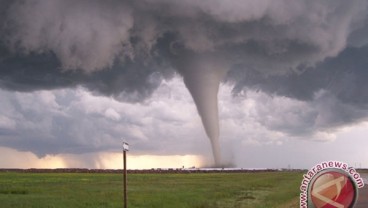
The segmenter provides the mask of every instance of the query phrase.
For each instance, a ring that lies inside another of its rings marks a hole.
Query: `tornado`
[[[220,136],[219,114],[218,109],[218,93],[221,81],[228,71],[228,66],[221,61],[215,58],[204,58],[198,57],[196,58],[184,59],[186,61],[178,66],[179,72],[183,77],[184,82],[192,97],[196,106],[199,115],[202,121],[203,126],[207,136],[210,140],[215,166],[219,168],[222,164],[219,136]]]

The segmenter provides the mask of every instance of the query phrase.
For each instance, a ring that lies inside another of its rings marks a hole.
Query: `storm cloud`
[[[202,1],[142,0],[138,1],[104,0],[51,0],[47,1],[31,0],[0,0],[0,86],[5,94],[12,92],[28,92],[63,89],[85,88],[97,95],[112,97],[120,101],[132,103],[141,103],[151,99],[157,89],[164,83],[181,74],[191,92],[187,77],[205,76],[221,71],[224,75],[223,82],[232,87],[231,91],[234,99],[254,99],[260,101],[252,115],[256,122],[267,129],[296,137],[331,131],[339,127],[352,125],[367,120],[368,94],[367,90],[368,20],[368,0],[345,1],[341,0],[282,0],[278,1],[266,0]],[[16,126],[9,119],[4,110],[0,121],[2,136]],[[49,125],[72,130],[73,122],[64,117],[59,117],[56,122],[44,121]],[[281,106],[277,99],[287,102],[292,101],[297,104],[273,111],[271,106]],[[16,145],[17,141],[2,138],[0,144],[26,150]],[[118,119],[123,110],[118,113],[110,110],[105,112],[111,119]],[[36,148],[30,148],[39,154],[58,152],[63,150],[49,150],[45,152],[37,152]],[[211,65],[216,67],[195,67],[198,63]],[[19,114],[28,115],[21,109],[13,109]],[[56,135],[56,129],[43,135]],[[34,117],[30,115],[26,120],[31,122]],[[73,139],[74,132],[67,137]]]

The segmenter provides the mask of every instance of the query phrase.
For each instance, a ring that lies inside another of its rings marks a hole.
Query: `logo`
[[[344,208],[353,207],[356,200],[358,191],[353,180],[345,173],[340,172],[340,170],[336,169],[328,169],[319,173],[314,177],[315,179],[310,186],[309,193],[310,200],[315,208],[331,208],[329,207]]]
[[[350,167],[345,163],[337,161],[332,161],[328,162],[324,162],[315,166],[304,175],[303,178],[300,189],[302,191],[300,195],[300,208],[349,208],[353,207],[357,200],[358,196],[358,188],[362,188],[364,186],[364,182],[354,168]]]

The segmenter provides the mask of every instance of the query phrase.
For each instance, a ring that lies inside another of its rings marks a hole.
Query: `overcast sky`
[[[213,163],[211,145],[202,124],[204,113],[198,113],[200,101],[193,101],[196,92],[202,92],[201,84],[192,86],[190,80],[203,84],[215,77],[221,77],[218,99],[221,150],[224,162],[246,168],[308,168],[326,160],[341,160],[357,167],[368,167],[367,135],[368,131],[368,70],[368,1],[320,0],[235,0],[231,1],[153,0],[127,1],[115,0],[0,0],[0,152],[0,167],[53,167],[121,168],[122,139],[130,144],[131,168],[203,166]],[[209,106],[215,102],[209,99],[203,106]]]

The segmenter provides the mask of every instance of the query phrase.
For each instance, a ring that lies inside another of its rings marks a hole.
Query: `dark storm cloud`
[[[263,0],[256,3],[249,1],[235,1],[224,3],[220,1],[167,1],[163,0],[153,1],[105,1],[91,0],[67,1],[54,0],[43,2],[32,0],[14,2],[5,10],[6,16],[2,21],[3,43],[14,52],[26,55],[32,53],[42,54],[53,53],[63,69],[79,69],[91,72],[111,67],[117,59],[123,59],[120,67],[124,67],[124,60],[130,59],[136,62],[143,62],[147,59],[159,57],[170,62],[171,57],[167,54],[182,56],[181,51],[176,49],[177,45],[185,48],[187,53],[224,56],[232,64],[243,63],[249,68],[269,73],[275,73],[296,68],[303,65],[311,66],[327,57],[334,57],[344,49],[348,41],[349,35],[357,31],[364,31],[366,0],[356,0],[352,2],[340,1],[292,1],[286,0],[275,2]],[[364,35],[357,35],[364,43]],[[164,53],[162,47],[170,49]]]
[[[325,1],[295,0],[226,1],[218,0],[212,1],[206,0],[202,1],[186,0],[179,1],[159,0],[124,1],[112,0],[51,0],[47,1],[31,0],[0,0],[0,85],[4,90],[27,91],[83,86],[95,92],[130,101],[140,101],[150,96],[163,79],[172,77],[176,70],[181,73],[195,61],[217,60],[228,72],[227,81],[233,83],[235,93],[245,89],[256,89],[264,92],[318,104],[327,112],[322,123],[308,121],[317,118],[308,117],[306,124],[320,125],[327,128],[352,123],[366,119],[366,114],[360,112],[367,109],[366,72],[366,62],[368,35],[367,0],[331,0]],[[280,127],[281,131],[289,131],[297,134],[297,130]]]
[[[366,18],[365,14],[367,1],[357,0],[351,2],[341,1],[290,1],[286,0],[275,2],[263,0],[256,3],[249,1],[236,1],[225,3],[221,1],[167,1],[163,0],[153,1],[101,1],[97,0],[87,1],[53,0],[45,2],[33,0],[19,1],[3,1],[1,26],[2,48],[2,70],[7,70],[8,66],[15,68],[14,63],[36,60],[35,67],[29,62],[17,67],[22,71],[26,65],[30,68],[50,69],[55,76],[63,75],[70,79],[77,77],[75,83],[79,83],[80,76],[69,75],[67,70],[75,71],[79,70],[89,73],[114,68],[136,71],[142,68],[153,68],[135,73],[125,73],[134,80],[161,68],[169,68],[164,64],[171,64],[173,68],[180,68],[172,58],[180,59],[190,53],[194,56],[207,56],[224,57],[222,62],[229,62],[229,65],[243,64],[245,70],[255,70],[265,74],[283,73],[305,66],[311,67],[329,57],[336,57],[348,44],[350,33],[358,37],[360,43],[365,41],[364,31]],[[116,86],[119,90],[123,89],[128,86]]]
[[[60,65],[59,61],[55,55],[51,53],[46,54],[12,55],[3,48],[1,57],[6,57],[0,63],[0,86],[5,89],[19,91],[30,91],[46,89],[53,89],[70,87],[74,87],[81,85],[88,88],[93,91],[101,93],[105,95],[114,96],[122,100],[135,102],[143,100],[150,95],[159,85],[163,77],[161,72],[164,72],[166,77],[171,76],[172,71],[165,72],[167,69],[163,64],[160,69],[155,62],[149,65],[141,62],[135,62],[127,61],[122,68],[117,62],[107,69],[87,74],[80,70],[63,70]]]
[[[368,93],[363,89],[367,87],[367,81],[368,73],[366,69],[368,62],[366,58],[368,55],[368,47],[361,47],[359,48],[347,48],[336,57],[327,59],[323,62],[319,63],[314,67],[309,67],[299,68],[300,72],[291,71],[282,75],[268,75],[262,74],[254,70],[244,70],[244,66],[238,66],[229,73],[229,79],[235,80],[234,93],[238,93],[243,87],[260,90],[278,95],[295,98],[306,101],[311,101],[314,97],[315,93],[321,90],[326,90],[335,95],[340,101],[357,105],[367,103],[368,99]]]

